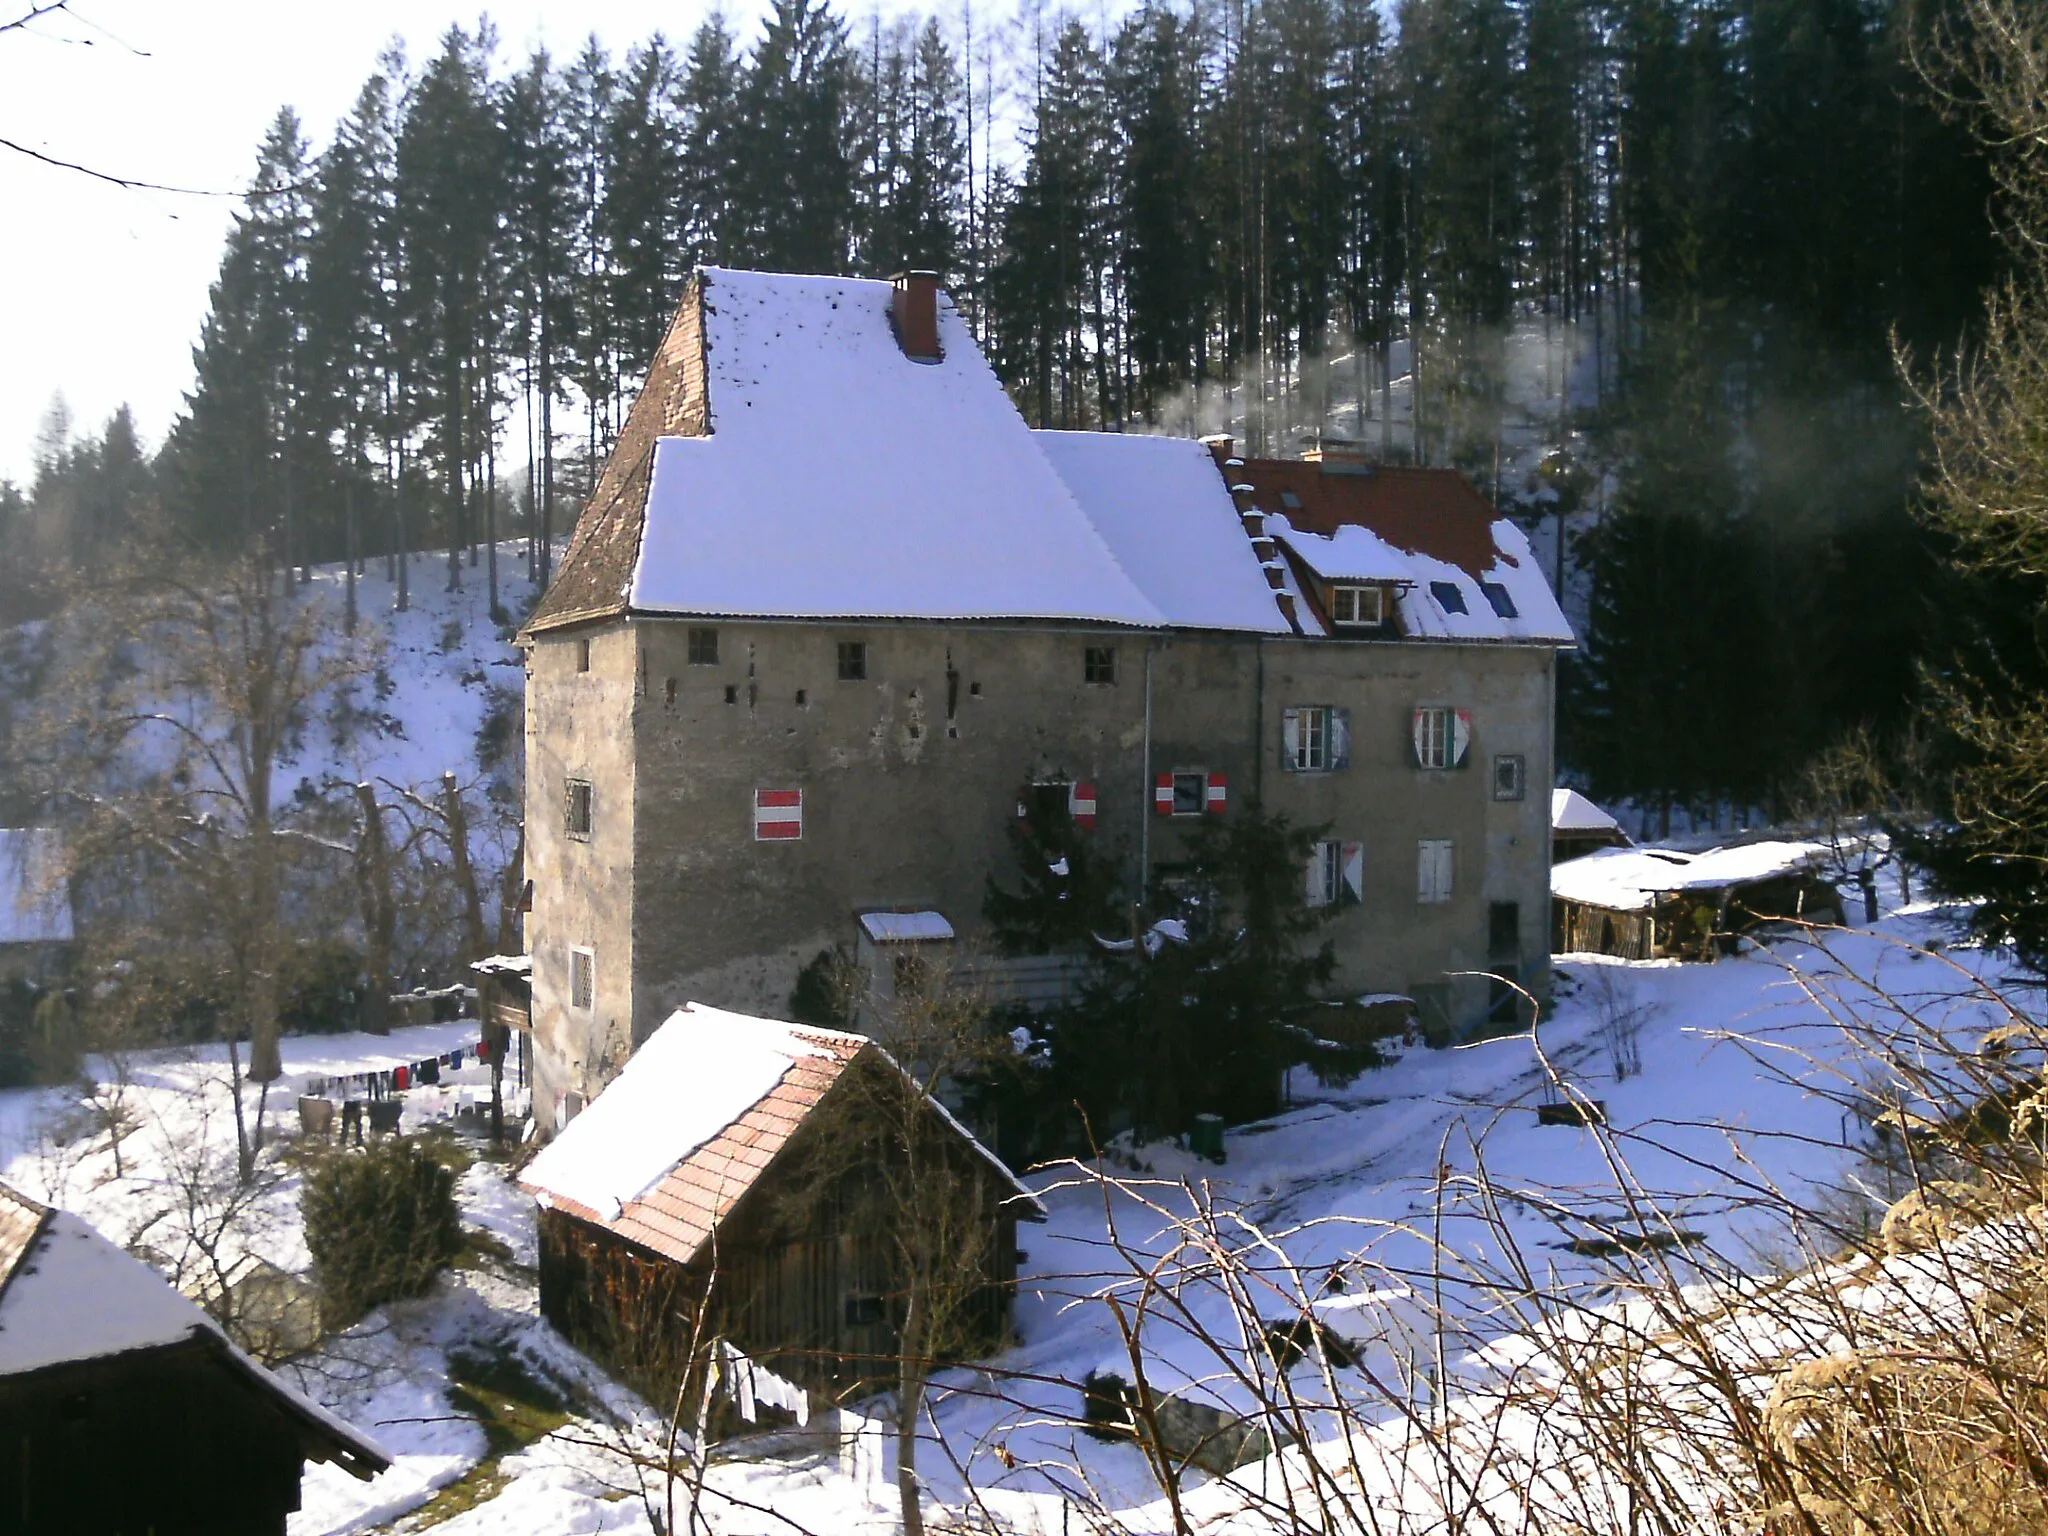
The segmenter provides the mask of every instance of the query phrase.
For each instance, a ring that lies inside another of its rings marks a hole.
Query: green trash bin
[[[1220,1164],[1226,1161],[1224,1141],[1224,1123],[1221,1116],[1213,1114],[1200,1114],[1195,1117],[1189,1139],[1189,1147],[1193,1153]]]

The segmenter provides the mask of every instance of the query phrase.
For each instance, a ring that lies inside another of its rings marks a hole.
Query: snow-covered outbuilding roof
[[[1584,795],[1568,788],[1555,788],[1552,793],[1551,824],[1554,833],[1618,833],[1621,826],[1614,817]]]
[[[1214,457],[1205,445],[1191,440],[1118,433],[1038,431],[1035,440],[1125,570],[1171,626],[1287,634],[1293,630],[1279,609]]]
[[[865,1036],[755,1017],[690,1003],[679,1009],[648,1038],[613,1081],[528,1165],[519,1182],[541,1201],[681,1263],[692,1263],[717,1227],[764,1174],[855,1061],[871,1051],[893,1070],[901,1069]],[[934,1100],[932,1104],[1015,1190],[1019,1208],[1043,1215],[1038,1199]]]
[[[10,1376],[133,1353],[196,1345],[205,1348],[254,1389],[266,1394],[301,1428],[301,1450],[311,1459],[333,1462],[364,1480],[388,1466],[391,1458],[377,1443],[285,1384],[236,1347],[205,1312],[138,1259],[121,1250],[76,1215],[46,1206],[0,1183],[0,1376]]]
[[[1693,854],[1671,849],[1639,848],[1603,849],[1552,867],[1552,896],[1562,900],[1621,911],[1647,910],[1666,897],[1683,892],[1729,889],[1812,872],[1827,851],[1821,845],[1801,842],[1767,841]]]
[[[63,869],[63,834],[54,828],[0,828],[0,944],[69,943],[74,937],[72,908]]]

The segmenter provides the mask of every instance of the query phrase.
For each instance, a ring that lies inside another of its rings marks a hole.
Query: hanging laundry
[[[418,1063],[415,1069],[415,1077],[417,1082],[424,1085],[438,1085],[440,1078],[440,1062],[436,1059]]]
[[[458,1070],[462,1067],[464,1053],[460,1048],[450,1053],[449,1065],[453,1069]]]
[[[393,1078],[395,1091],[405,1091],[410,1085],[410,1072],[407,1067],[401,1066],[394,1069]]]

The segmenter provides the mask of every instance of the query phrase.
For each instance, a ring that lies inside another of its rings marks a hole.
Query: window
[[[1283,508],[1290,513],[1301,511],[1302,503],[1298,495],[1290,490],[1282,490],[1280,497]]]
[[[1171,775],[1171,814],[1178,816],[1194,816],[1202,814],[1206,807],[1207,776],[1203,769],[1176,771]]]
[[[885,1320],[883,1300],[880,1296],[848,1296],[844,1303],[845,1324],[849,1327],[867,1327],[879,1325]]]
[[[1414,747],[1417,765],[1425,769],[1447,769],[1454,761],[1455,719],[1453,709],[1441,706],[1426,706],[1417,710],[1414,725]]]
[[[1431,593],[1438,605],[1446,614],[1465,615],[1468,611],[1463,593],[1455,582],[1446,580],[1430,582]]]
[[[1418,842],[1418,900],[1424,904],[1443,903],[1451,900],[1453,892],[1454,846],[1451,839],[1423,839]]]
[[[1310,907],[1323,907],[1335,904],[1354,904],[1363,900],[1363,847],[1361,843],[1324,840],[1313,844],[1307,874],[1306,902]]]
[[[719,660],[718,631],[714,628],[693,628],[688,629],[688,663],[694,666],[716,666]]]
[[[576,643],[576,671],[580,673],[588,673],[591,669],[591,641],[587,638],[579,638]]]
[[[1497,617],[1510,620],[1518,618],[1518,611],[1511,595],[1502,583],[1490,581],[1481,581],[1481,590]]]
[[[724,702],[729,705],[737,704],[738,692],[737,685],[728,685],[724,688]]]
[[[567,783],[566,806],[566,829],[569,837],[588,840],[592,834],[594,815],[594,793],[592,783],[571,778]]]
[[[1349,711],[1325,706],[1303,706],[1283,711],[1282,748],[1283,768],[1296,772],[1319,772],[1349,767]]]
[[[1114,684],[1116,680],[1115,647],[1085,647],[1084,658],[1084,681],[1090,684]]]
[[[1522,801],[1526,793],[1526,758],[1521,754],[1497,754],[1493,760],[1493,798],[1498,801]]]
[[[1376,626],[1384,623],[1384,590],[1376,585],[1338,585],[1331,588],[1331,618],[1338,626]]]
[[[591,1010],[594,1006],[594,954],[590,949],[576,948],[570,951],[570,1007],[579,1010]]]
[[[863,642],[842,642],[837,645],[837,675],[839,680],[846,681],[864,680],[867,676],[867,645]]]
[[[1520,958],[1520,927],[1519,902],[1489,902],[1488,913],[1488,957],[1494,961],[1514,961]]]

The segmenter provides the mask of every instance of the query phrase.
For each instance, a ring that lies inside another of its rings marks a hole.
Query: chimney
[[[938,300],[940,285],[936,272],[914,271],[897,275],[893,280],[891,318],[900,348],[913,362],[932,363],[943,361],[938,330]]]
[[[1304,461],[1318,464],[1324,474],[1371,474],[1375,471],[1366,445],[1362,440],[1317,434],[1303,454]]]
[[[1241,464],[1241,460],[1233,459],[1234,438],[1227,434],[1211,434],[1198,439],[1207,448],[1221,468]]]

